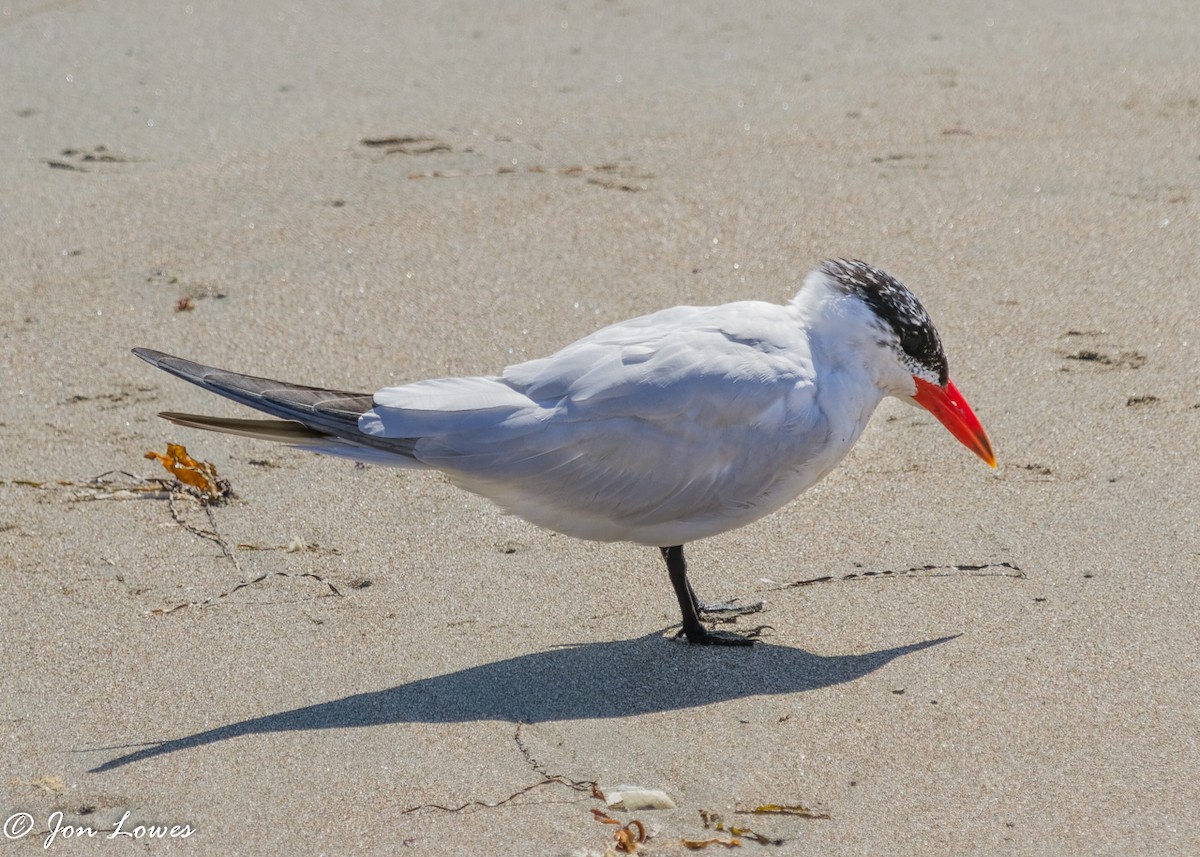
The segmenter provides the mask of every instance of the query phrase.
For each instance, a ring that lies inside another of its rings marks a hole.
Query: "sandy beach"
[[[287,854],[606,854],[632,837],[640,854],[733,853],[853,855],[1192,855],[1200,853],[1200,648],[1197,644],[1200,554],[1200,21],[1191,2],[935,4],[516,3],[494,4],[38,2],[0,2],[0,582],[0,851],[14,853]],[[764,640],[748,651],[691,647],[670,638],[679,613],[657,550],[580,541],[537,529],[432,475],[312,456],[286,447],[174,427],[160,410],[250,416],[247,411],[153,369],[129,353],[141,345],[248,373],[364,392],[427,377],[486,373],[552,351],[604,324],[674,305],[790,299],[812,266],[836,256],[866,259],[906,281],[936,320],[956,381],[990,432],[1001,466],[992,473],[922,411],[886,400],[842,467],[794,503],[756,524],[689,546],[692,581],[703,596],[766,602]],[[217,467],[237,496],[210,507],[160,485],[168,442]],[[620,811],[596,795],[621,783],[665,791],[676,808]]]

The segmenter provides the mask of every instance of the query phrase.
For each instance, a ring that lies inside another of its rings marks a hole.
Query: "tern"
[[[824,262],[807,276],[794,298],[785,306],[752,300],[707,307],[679,306],[605,327],[546,357],[508,366],[499,375],[432,379],[361,393],[299,385],[217,369],[150,349],[134,348],[135,355],[175,376],[279,419],[236,419],[168,412],[159,415],[178,425],[280,442],[309,451],[380,464],[440,471],[457,485],[536,525],[580,539],[629,542],[660,548],[682,614],[681,635],[693,644],[750,645],[753,637],[709,630],[699,617],[714,611],[697,598],[688,580],[683,544],[744,526],[781,508],[830,472],[849,453],[879,402],[889,395],[926,409],[968,448],[994,469],[997,463],[983,426],[951,380],[938,333],[922,304],[900,280],[864,262],[839,259]]]

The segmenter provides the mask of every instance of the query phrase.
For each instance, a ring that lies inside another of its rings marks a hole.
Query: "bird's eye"
[[[903,333],[901,339],[901,346],[905,353],[910,356],[918,358],[927,355],[930,350],[928,338],[919,331],[910,328]]]

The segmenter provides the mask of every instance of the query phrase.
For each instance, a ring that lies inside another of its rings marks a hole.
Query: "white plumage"
[[[831,471],[855,443],[882,397],[891,394],[929,408],[986,461],[992,455],[977,420],[963,434],[922,395],[969,409],[947,380],[940,343],[921,305],[898,281],[863,263],[836,260],[811,273],[791,303],[742,302],[710,307],[676,307],[606,327],[547,357],[509,366],[498,376],[426,380],[365,394],[317,389],[231,373],[139,348],[137,354],[165,370],[240,402],[302,424],[163,414],[180,424],[283,441],[315,452],[445,472],[457,485],[491,499],[507,511],[552,530],[584,539],[632,542],[666,548],[742,526],[779,508]],[[696,630],[676,582],[688,637],[695,642],[730,642],[729,637]],[[684,571],[672,569],[696,608]]]

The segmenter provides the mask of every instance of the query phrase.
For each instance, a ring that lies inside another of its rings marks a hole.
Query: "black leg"
[[[687,578],[687,570],[683,552],[683,545],[659,548],[667,565],[671,582],[677,596],[682,616],[682,633],[691,644],[747,646],[752,645],[753,639],[727,633],[709,631],[702,624],[699,617],[702,607]]]

